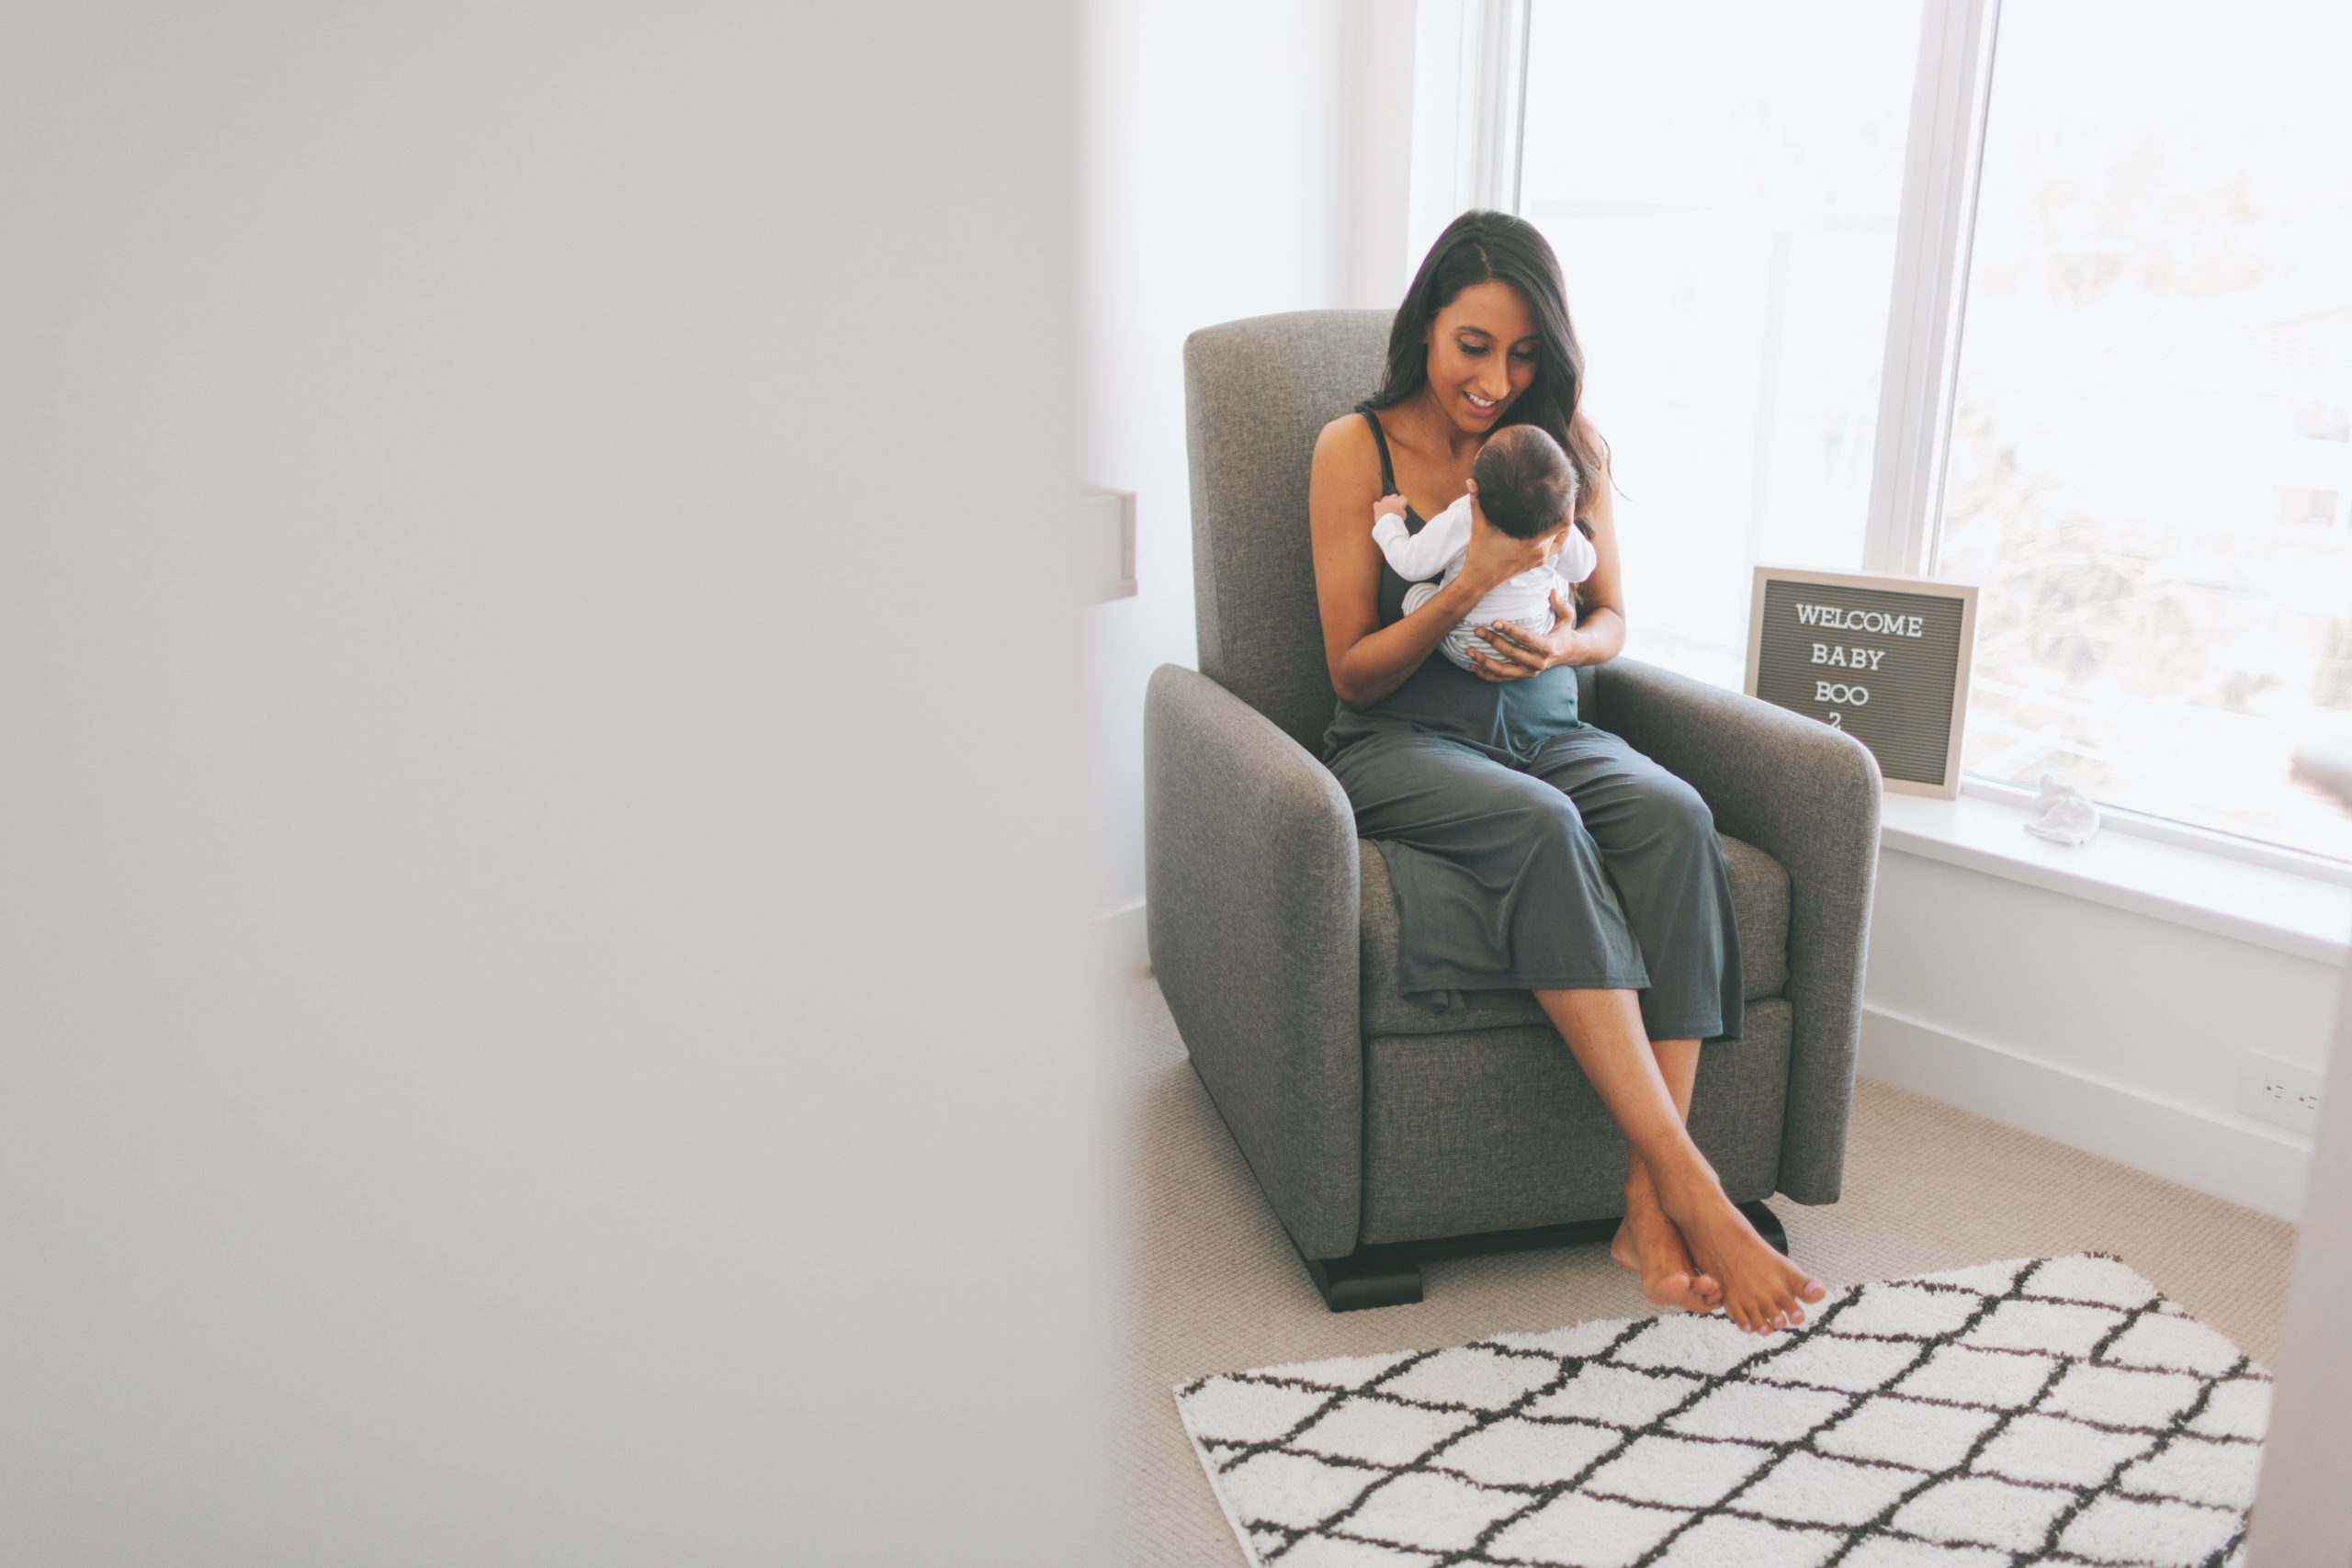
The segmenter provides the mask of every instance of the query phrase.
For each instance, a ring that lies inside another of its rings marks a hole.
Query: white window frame
[[[1938,529],[1977,197],[1999,0],[1925,0],[1892,284],[1863,571],[1906,575],[1927,575]]]
[[[2001,0],[1924,0],[1892,285],[1862,571],[1925,576],[1937,542]],[[1413,142],[1406,269],[1408,276],[1445,223],[1469,207],[1519,210],[1532,0],[1420,0],[1417,6]],[[2102,804],[2102,829],[2350,887],[2352,863]],[[1961,794],[2021,809],[2034,790],[1963,771]]]
[[[1521,147],[1523,141],[1526,51],[1532,0],[1421,0],[1415,9],[1413,128],[1405,276],[1410,277],[1444,226],[1461,212],[1476,208],[1517,212],[1520,203]]]

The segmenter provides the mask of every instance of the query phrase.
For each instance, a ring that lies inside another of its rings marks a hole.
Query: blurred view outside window
[[[1521,209],[1559,253],[1588,371],[1587,410],[1611,449],[1628,619],[1627,653],[1736,690],[1742,686],[1752,570],[1758,562],[1852,570],[1862,558],[1889,294],[1921,19],[1917,0],[1798,0],[1765,6],[1749,0],[1534,0],[1529,26]]]
[[[1957,378],[1945,495],[1932,572],[1983,587],[1963,771],[2025,784],[2059,771],[2102,802],[2324,855],[2352,859],[2352,818],[2287,776],[2297,739],[2352,713],[2352,10],[2263,0],[2222,6],[2119,8],[2106,0],[2007,0],[2001,8]]]

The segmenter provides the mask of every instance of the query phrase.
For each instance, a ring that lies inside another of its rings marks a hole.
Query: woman
[[[1603,663],[1622,649],[1625,629],[1605,447],[1578,410],[1584,375],[1556,257],[1534,226],[1508,214],[1470,211],[1448,226],[1420,267],[1395,320],[1385,384],[1374,399],[1323,428],[1313,457],[1310,502],[1315,568],[1327,660],[1340,700],[1323,753],[1387,865],[1398,905],[1404,994],[1442,1009],[1482,988],[1531,990],[1623,1130],[1631,1150],[1624,1218],[1611,1250],[1657,1304],[1724,1313],[1747,1333],[1798,1325],[1826,1290],[1770,1246],[1731,1202],[1684,1127],[1702,1041],[1737,1036],[1744,996],[1727,874],[1709,810],[1689,784],[1577,715],[1577,665]],[[1497,427],[1537,423],[1566,448],[1579,480],[1577,515],[1600,557],[1573,604],[1555,594],[1555,626],[1542,638],[1507,622],[1483,627],[1476,673],[1430,654],[1489,588],[1540,562],[1543,546],[1478,525],[1460,573],[1412,614],[1371,532],[1374,502],[1400,492],[1411,532],[1464,491],[1478,447]]]

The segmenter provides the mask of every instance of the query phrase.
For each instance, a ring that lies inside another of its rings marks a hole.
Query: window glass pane
[[[1758,562],[1850,570],[1861,561],[1887,306],[1920,17],[1916,0],[1808,0],[1770,7],[1727,0],[1664,0],[1638,6],[1584,0],[1534,0],[1530,28],[1521,208],[1559,253],[1588,367],[1587,410],[1612,450],[1628,623],[1627,653],[1736,689],[1742,683],[1752,569]]]
[[[2334,856],[2352,858],[2352,825],[2338,807],[2288,778],[2298,737],[2352,706],[2352,188],[2344,63],[2352,54],[2347,12],[2275,0],[2120,12],[2102,0],[2007,0],[2001,10],[1935,572],[1983,585],[1964,770],[2030,785],[2054,770],[2114,805]]]

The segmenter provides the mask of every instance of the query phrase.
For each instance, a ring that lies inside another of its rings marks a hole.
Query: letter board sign
[[[1952,798],[1958,794],[1959,763],[1975,619],[1976,586],[1925,578],[1835,573],[1758,566],[1755,573],[1746,676],[1747,693],[1851,733],[1873,752],[1888,790]]]

